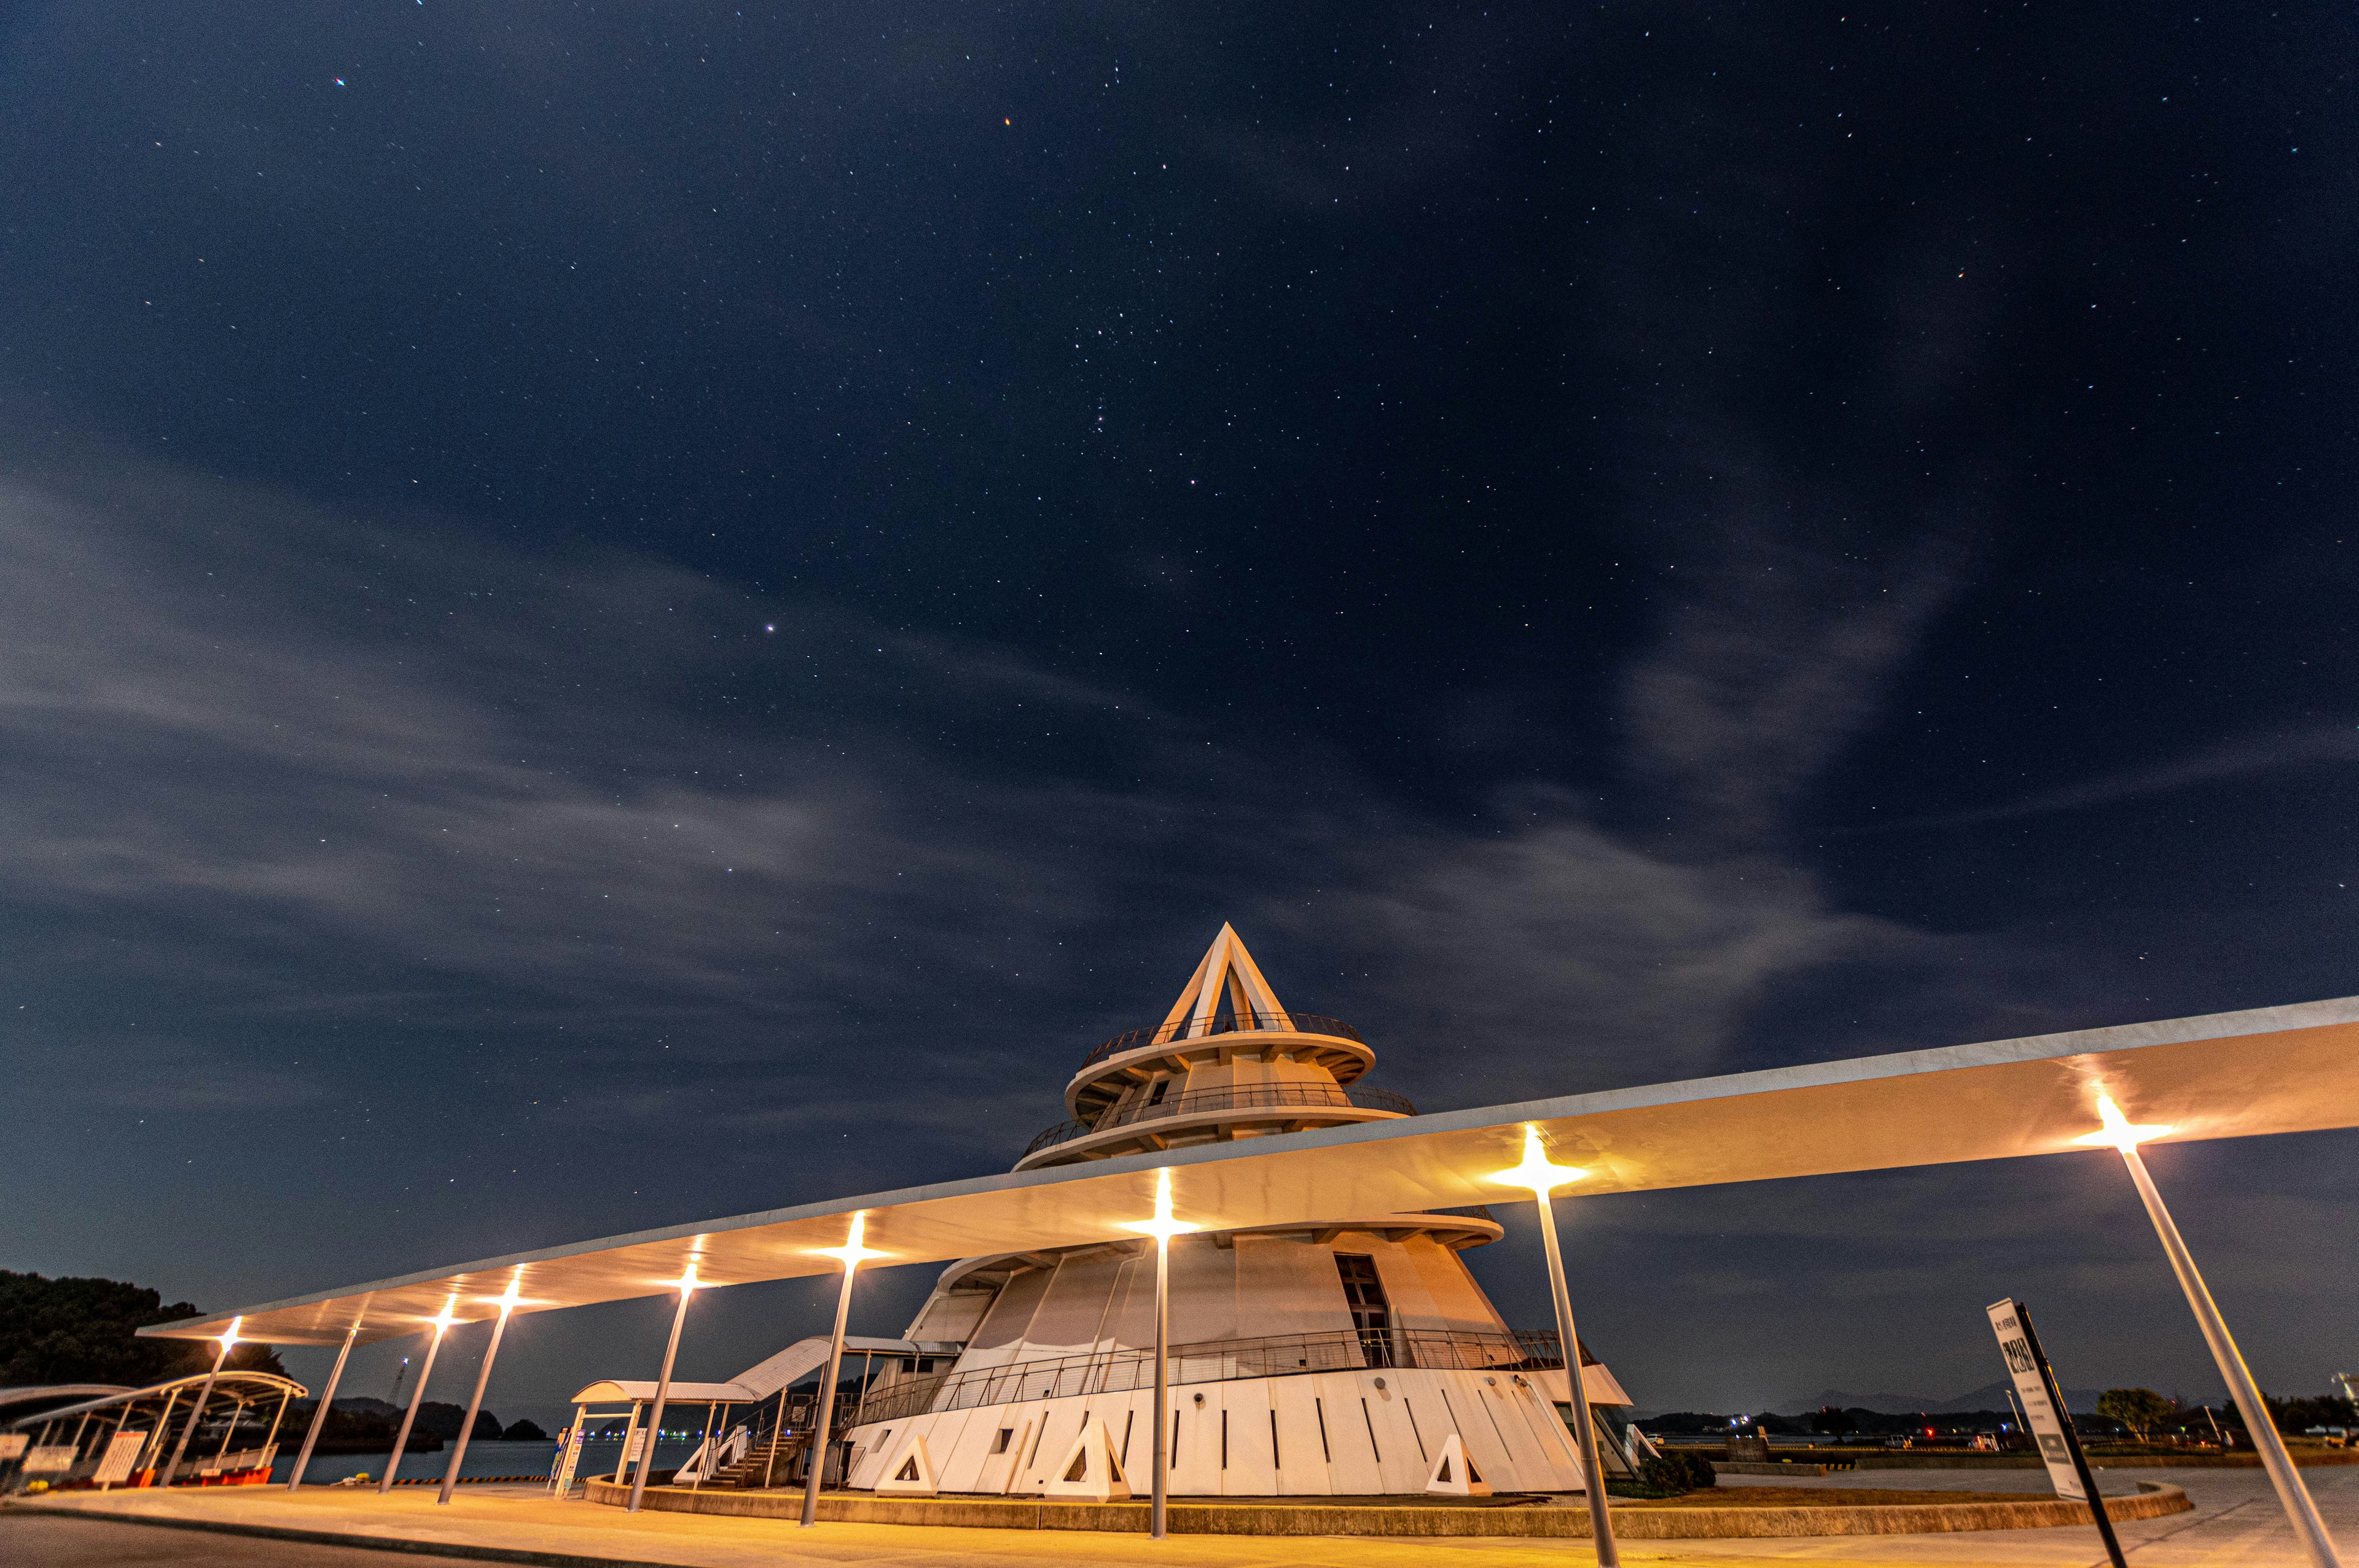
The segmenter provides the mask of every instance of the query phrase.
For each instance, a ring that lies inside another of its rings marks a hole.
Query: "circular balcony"
[[[1390,1090],[1294,1083],[1269,1083],[1230,1087],[1176,1095],[1152,1104],[1141,1103],[1117,1108],[1091,1120],[1070,1120],[1046,1130],[1033,1139],[1014,1168],[1019,1170],[1168,1146],[1178,1141],[1208,1141],[1223,1128],[1243,1122],[1268,1130],[1413,1116],[1417,1109],[1408,1098]]]
[[[1135,1029],[1113,1037],[1091,1050],[1079,1068],[1082,1072],[1114,1055],[1147,1047],[1168,1044],[1185,1039],[1201,1039],[1226,1033],[1263,1031],[1329,1036],[1365,1044],[1357,1031],[1339,1019],[1301,1012],[1236,1012],[1231,1011],[1201,1020],[1184,1018],[1158,1027]]]
[[[1339,1083],[1350,1085],[1372,1067],[1375,1054],[1353,1028],[1341,1020],[1308,1012],[1227,1012],[1129,1031],[1107,1040],[1090,1052],[1066,1089],[1066,1106],[1075,1119],[1092,1122],[1132,1084],[1162,1073],[1183,1074],[1199,1065],[1223,1061],[1239,1054],[1281,1055],[1322,1068]]]

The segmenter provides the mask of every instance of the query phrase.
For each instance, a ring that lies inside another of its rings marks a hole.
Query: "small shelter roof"
[[[113,1390],[103,1396],[25,1416],[10,1423],[13,1429],[22,1429],[44,1422],[171,1395],[177,1390],[191,1390],[206,1381],[206,1374],[198,1374],[137,1389],[124,1389],[104,1385],[93,1385]],[[277,1394],[295,1399],[308,1396],[306,1386],[278,1375],[252,1371],[224,1369],[213,1380],[214,1396],[247,1401]]]

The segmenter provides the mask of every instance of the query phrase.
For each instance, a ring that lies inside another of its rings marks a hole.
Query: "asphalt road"
[[[388,1564],[429,1568],[484,1568],[480,1561],[274,1540],[0,1509],[0,1561],[15,1568],[140,1568],[148,1564],[207,1568],[388,1568]]]

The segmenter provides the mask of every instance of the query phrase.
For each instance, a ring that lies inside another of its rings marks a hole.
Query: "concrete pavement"
[[[277,1488],[73,1495],[41,1506],[147,1520],[285,1532],[320,1541],[374,1536],[406,1550],[516,1562],[659,1564],[670,1568],[772,1568],[779,1564],[889,1564],[896,1568],[1170,1565],[1174,1568],[1408,1568],[1443,1560],[1468,1568],[1564,1568],[1594,1561],[1587,1542],[1461,1539],[1175,1537],[1159,1544],[1134,1535],[827,1524],[810,1530],[777,1521],[652,1513],[634,1515],[582,1502],[555,1503],[536,1488],[482,1487],[461,1493],[449,1508],[437,1508],[429,1492],[386,1497],[321,1487],[293,1497]],[[1632,1563],[1740,1568],[1751,1563],[1859,1568],[1973,1564],[1997,1568],[2068,1568],[2104,1563],[2093,1529],[2056,1529],[1923,1536],[1628,1543],[1623,1556]],[[2106,1482],[2168,1481],[2184,1487],[2197,1505],[2192,1512],[2120,1527],[2132,1563],[2147,1568],[2298,1568],[2303,1560],[2260,1471],[2186,1470],[2120,1472]],[[2337,1539],[2359,1543],[2359,1468],[2304,1472]],[[73,1540],[56,1531],[75,1522],[12,1507],[0,1512],[0,1556],[34,1564],[46,1560],[8,1548],[13,1541],[30,1552]],[[1940,1472],[1908,1472],[1907,1489],[1962,1489],[1986,1478]],[[1796,1487],[1858,1485],[1857,1476],[1792,1479]]]

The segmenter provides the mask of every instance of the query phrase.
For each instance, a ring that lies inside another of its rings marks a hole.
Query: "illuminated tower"
[[[1571,1408],[1553,1333],[1511,1333],[1458,1255],[1500,1237],[1501,1226],[1481,1210],[1337,1216],[1315,1224],[1202,1233],[1175,1240],[1171,1260],[1173,1495],[1363,1495],[1424,1491],[1447,1440],[1454,1435],[1488,1484],[1505,1489],[1565,1492],[1582,1485],[1564,1414]],[[944,1271],[905,1339],[962,1346],[951,1370],[879,1380],[850,1425],[852,1487],[873,1487],[888,1473],[930,1472],[944,1493],[1041,1494],[1094,1417],[1144,1493],[1151,1390],[1153,1259],[1147,1243],[1120,1242],[961,1260]],[[1402,1097],[1360,1085],[1375,1055],[1349,1024],[1285,1008],[1234,930],[1224,925],[1161,1024],[1115,1036],[1090,1053],[1064,1091],[1070,1119],[1034,1139],[1017,1171],[1415,1114]],[[1584,1374],[1592,1403],[1617,1408],[1629,1402],[1602,1365]],[[912,1439],[923,1439],[926,1465],[909,1465]]]

